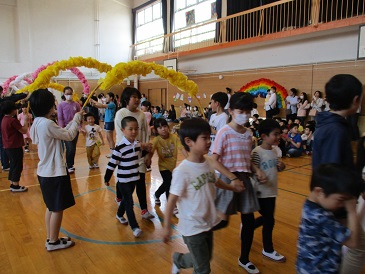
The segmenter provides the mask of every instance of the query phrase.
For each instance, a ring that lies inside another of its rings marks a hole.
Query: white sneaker
[[[140,237],[143,232],[140,228],[134,228],[133,230],[133,234],[136,238]]]
[[[284,262],[286,261],[286,257],[280,254],[276,251],[274,251],[271,253],[265,252],[265,250],[262,251],[263,256],[271,260],[278,262]]]
[[[75,172],[74,169],[70,169],[72,168],[68,169],[69,174],[73,174]]]
[[[71,247],[75,245],[75,242],[71,241],[57,240],[59,241],[57,241],[53,243],[48,242],[46,245],[47,251],[53,251],[57,250],[64,249]]]
[[[13,192],[24,192],[28,190],[28,188],[24,186],[16,185],[11,184],[10,187],[10,191]]]
[[[108,153],[110,154],[106,155],[107,158],[111,158],[112,157],[112,153]]]
[[[177,274],[181,271],[180,270],[175,264],[176,263],[173,263],[171,271],[171,274]]]
[[[94,169],[94,166],[89,166],[89,169]]]
[[[155,217],[156,216],[152,215],[149,211],[148,213],[148,210],[142,210],[141,215],[143,219],[151,219]]]
[[[238,258],[238,265],[245,269],[248,273],[252,274],[256,274],[260,273],[260,272],[255,265],[250,262],[248,262],[248,263],[244,265],[243,262],[242,264]]]
[[[116,202],[119,207],[122,200],[116,197],[115,198],[115,202]]]
[[[94,166],[94,168],[97,168],[95,169],[99,168],[98,164],[95,163]]]
[[[118,219],[118,221],[122,224],[127,225],[128,223],[127,219],[126,219],[122,216],[123,217],[119,217],[118,215],[116,215],[116,219]]]

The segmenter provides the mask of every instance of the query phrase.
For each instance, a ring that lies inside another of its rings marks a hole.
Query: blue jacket
[[[321,164],[332,163],[337,163],[348,167],[354,171],[354,167],[353,154],[351,144],[351,127],[345,118],[337,114],[325,111],[323,112],[319,112],[316,116],[316,129],[314,133],[312,165],[313,169]]]

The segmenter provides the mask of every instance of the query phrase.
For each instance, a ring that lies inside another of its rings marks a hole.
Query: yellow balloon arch
[[[63,86],[59,84],[50,82],[52,77],[57,76],[61,70],[71,69],[70,68],[83,66],[90,68],[95,68],[102,72],[106,72],[106,77],[99,80],[99,85],[89,96],[100,86],[100,89],[105,90],[109,90],[114,85],[122,82],[126,78],[131,75],[135,75],[136,74],[144,76],[154,71],[154,73],[162,78],[167,79],[171,85],[175,86],[180,90],[188,93],[190,97],[195,97],[201,109],[202,109],[200,101],[197,97],[198,91],[198,86],[194,81],[190,80],[183,74],[172,69],[168,69],[161,65],[154,63],[149,63],[141,61],[132,61],[125,63],[123,62],[119,63],[113,67],[108,64],[100,62],[92,58],[76,57],[71,57],[67,60],[57,61],[39,73],[38,76],[31,85],[17,91],[19,93],[26,91],[32,92],[38,89],[50,87],[57,90],[62,91]]]
[[[162,78],[166,79],[174,86],[175,86],[182,91],[187,92],[191,97],[195,97],[198,93],[198,87],[196,83],[192,80],[188,80],[185,75],[172,69],[168,69],[164,66],[153,63],[149,63],[141,61],[131,61],[127,63],[121,62],[114,66],[113,69],[106,73],[106,77],[101,81],[103,82],[99,89],[108,90],[114,85],[119,83],[129,76],[136,74],[145,76],[153,71],[154,73]]]

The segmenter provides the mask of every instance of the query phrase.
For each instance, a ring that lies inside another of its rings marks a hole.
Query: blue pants
[[[76,151],[76,147],[78,139],[79,133],[77,133],[76,137],[71,141],[65,141],[66,153],[66,160],[67,168],[70,168],[74,166],[74,162]]]

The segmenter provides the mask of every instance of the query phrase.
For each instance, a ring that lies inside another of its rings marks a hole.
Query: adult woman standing
[[[75,114],[81,110],[81,106],[77,102],[73,101],[73,89],[67,85],[63,90],[66,101],[59,104],[57,113],[58,115],[58,122],[60,127],[64,128],[72,121]],[[69,173],[75,173],[74,163],[76,151],[76,147],[78,139],[79,133],[77,133],[75,137],[72,141],[64,141],[66,149],[66,162]]]
[[[285,100],[286,102],[286,120],[288,121],[290,118],[293,122],[295,118],[296,120],[297,114],[297,106],[298,102],[297,89],[293,88],[291,88],[289,92],[289,96],[287,96]]]
[[[322,111],[322,107],[324,102],[322,98],[322,94],[321,92],[317,90],[314,94],[311,104],[312,109],[311,110],[309,113],[309,115],[313,117],[316,116],[317,112],[321,112]]]
[[[277,87],[273,86],[270,88],[269,95],[267,98],[267,102],[265,99],[265,103],[264,107],[266,112],[266,118],[273,118],[274,114],[275,116],[277,112],[276,113],[277,101],[276,88]]]
[[[303,126],[303,124],[305,119],[307,115],[307,109],[309,109],[310,105],[308,101],[307,94],[304,92],[303,91],[299,97],[299,102],[297,106],[298,107],[297,116],[297,117],[300,121]]]

